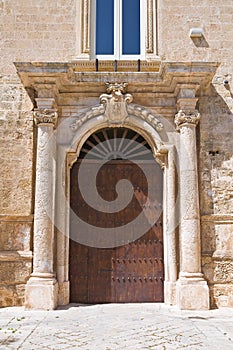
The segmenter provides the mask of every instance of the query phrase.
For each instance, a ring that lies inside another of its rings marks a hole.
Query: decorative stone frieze
[[[159,60],[147,61],[143,60],[137,61],[139,60],[115,60],[117,61],[109,60],[77,60],[70,64],[67,70],[67,75],[70,82],[75,82],[80,78],[78,73],[83,72],[87,73],[96,72],[102,73],[105,72],[132,72],[136,73],[141,72],[141,73],[146,72],[159,72],[161,63]]]

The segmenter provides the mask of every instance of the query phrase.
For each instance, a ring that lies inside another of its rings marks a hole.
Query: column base
[[[52,310],[57,307],[58,295],[58,285],[57,280],[53,277],[44,277],[46,278],[32,276],[26,285],[25,292],[25,309],[31,309]]]
[[[209,295],[209,288],[206,281],[204,279],[202,274],[187,274],[185,273],[180,275],[180,277],[177,283],[177,301],[178,307],[182,310],[207,310],[210,308]]]
[[[58,286],[58,305],[65,305],[69,304],[70,297],[70,293],[69,289],[70,285],[69,281],[65,281],[67,282],[59,283]]]
[[[170,305],[176,305],[177,301],[176,292],[176,282],[171,282],[165,281],[164,284],[164,300],[165,304]]]

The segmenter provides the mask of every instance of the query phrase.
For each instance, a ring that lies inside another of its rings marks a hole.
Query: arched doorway
[[[159,165],[155,162],[149,146],[145,140],[138,133],[126,128],[107,128],[99,131],[91,135],[82,147],[79,158],[74,164],[71,170],[70,198],[71,204],[70,231],[70,301],[84,303],[127,302],[162,302],[164,298],[163,287],[164,274],[163,259],[162,201],[162,172]],[[90,196],[86,195],[92,186],[89,179],[93,174],[97,192]],[[131,183],[131,198],[127,199],[129,189]],[[80,173],[87,175],[80,182]],[[123,179],[128,181],[122,183],[122,188],[117,187]]]

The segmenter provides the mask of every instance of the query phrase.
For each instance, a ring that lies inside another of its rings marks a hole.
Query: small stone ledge
[[[92,72],[159,72],[160,68],[161,62],[160,60],[147,61],[143,60],[90,60],[78,60],[72,62],[73,70],[79,72],[85,71]]]
[[[0,222],[33,222],[33,220],[34,216],[32,215],[25,216],[15,215],[8,215],[0,214]]]
[[[0,251],[0,262],[3,261],[14,261],[29,260],[31,261],[33,257],[32,251]]]
[[[228,214],[224,215],[216,214],[213,214],[209,215],[202,215],[201,217],[201,221],[204,222],[209,222],[221,224],[233,224],[233,215]]]

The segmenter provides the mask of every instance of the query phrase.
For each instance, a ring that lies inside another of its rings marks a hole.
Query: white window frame
[[[114,0],[114,55],[95,55],[96,49],[95,43],[96,39],[96,1],[92,0],[91,15],[91,59],[110,60],[135,60],[139,59],[144,60],[145,58],[146,50],[145,46],[146,46],[145,40],[146,36],[146,29],[147,27],[146,22],[147,4],[147,0],[140,0],[140,55],[128,55],[122,54],[122,0]],[[120,29],[118,32],[118,27]]]

